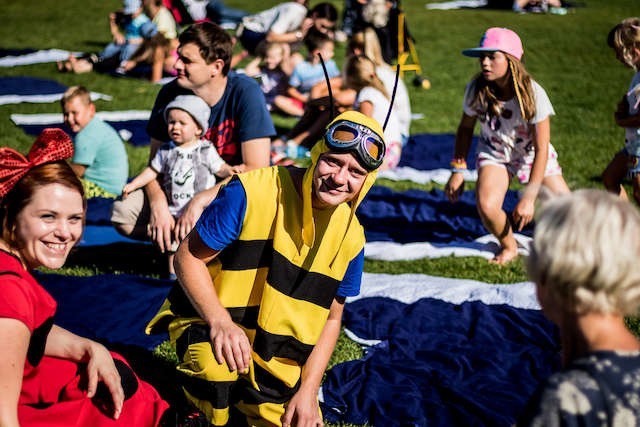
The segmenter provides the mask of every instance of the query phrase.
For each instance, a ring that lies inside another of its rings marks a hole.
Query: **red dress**
[[[47,336],[52,326],[57,303],[35,280],[29,272],[25,270],[17,258],[6,252],[0,250],[0,317],[16,319],[24,323],[31,332],[31,336],[24,368],[22,387],[18,405],[18,414],[20,425],[26,427],[89,426],[93,427],[106,426],[156,426],[168,405],[151,385],[137,378],[122,356],[111,352],[125,384],[125,376],[128,380],[125,389],[126,399],[119,419],[115,420],[100,409],[101,401],[96,397],[90,400],[86,396],[86,379],[83,368],[73,361],[44,356],[44,352]],[[109,402],[110,398],[105,398],[102,402]]]

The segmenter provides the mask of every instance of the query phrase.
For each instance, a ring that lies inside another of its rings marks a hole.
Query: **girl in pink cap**
[[[457,130],[454,156],[451,163],[452,174],[444,190],[449,198],[454,203],[463,190],[464,179],[463,175],[476,121],[480,120],[481,132],[476,157],[478,176],[476,191],[478,211],[485,226],[499,241],[501,249],[490,262],[504,264],[518,257],[517,244],[513,234],[512,222],[502,207],[511,180],[515,175],[522,184],[527,184],[512,214],[513,226],[519,231],[533,219],[535,201],[543,184],[556,194],[569,192],[557,160],[557,154],[550,142],[550,116],[556,114],[544,89],[530,77],[522,62],[523,50],[520,38],[511,29],[493,27],[485,32],[477,48],[463,50],[464,55],[479,58],[481,71],[466,87],[463,106],[463,114]]]

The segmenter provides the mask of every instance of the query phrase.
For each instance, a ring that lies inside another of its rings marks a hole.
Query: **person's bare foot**
[[[58,71],[61,72],[69,72],[73,71],[72,67],[69,61],[67,60],[63,61],[57,61],[56,66]]]
[[[503,247],[501,251],[492,259],[488,261],[493,264],[504,265],[508,263],[517,259],[518,255],[517,246],[515,248],[511,248]]]

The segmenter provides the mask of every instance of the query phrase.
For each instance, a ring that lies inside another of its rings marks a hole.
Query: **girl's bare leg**
[[[628,200],[627,194],[624,188],[621,184],[626,175],[628,164],[628,156],[624,153],[618,152],[609,163],[602,175],[602,181],[607,191],[619,195],[620,198],[624,200]]]
[[[478,179],[476,189],[476,194],[478,211],[485,227],[497,238],[501,246],[501,250],[490,262],[498,264],[505,264],[513,260],[518,257],[517,245],[508,216],[502,208],[506,193],[508,189],[510,180],[507,170],[501,166],[493,165],[486,165],[481,167],[478,173]]]

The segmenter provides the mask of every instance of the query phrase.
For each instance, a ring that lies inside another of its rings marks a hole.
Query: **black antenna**
[[[385,119],[383,126],[383,131],[385,130],[392,110],[396,93],[399,77],[400,68],[400,64],[397,64],[396,69],[396,73],[395,78],[394,85],[390,101],[390,106]]]
[[[332,90],[328,73],[326,66],[321,54],[319,53],[318,52],[318,56],[320,60],[324,74],[327,86],[330,106],[330,119],[332,120],[334,117],[334,104]],[[394,89],[394,94],[395,92],[395,87]]]

